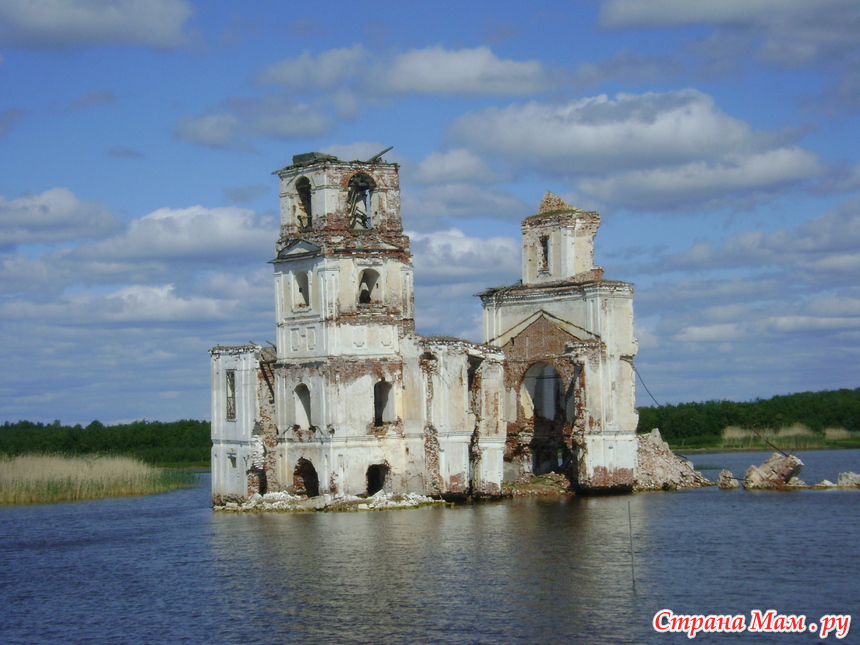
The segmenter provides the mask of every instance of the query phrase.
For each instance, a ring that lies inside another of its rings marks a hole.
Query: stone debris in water
[[[717,482],[718,488],[722,490],[730,490],[737,489],[741,486],[737,479],[733,475],[731,471],[725,469],[720,471]]]
[[[634,490],[639,491],[672,490],[710,486],[714,484],[694,470],[690,462],[679,457],[672,452],[667,443],[662,440],[659,430],[655,429],[650,433],[637,436],[638,442],[638,455],[635,479]]]
[[[800,472],[803,466],[802,460],[793,455],[784,455],[775,453],[760,466],[752,466],[747,470],[743,484],[745,489],[749,490],[760,489],[781,489],[793,486],[792,481]],[[806,486],[803,482],[795,484],[799,487]]]
[[[435,504],[444,504],[444,501],[417,494],[386,493],[380,491],[370,497],[361,497],[350,495],[334,495],[326,494],[310,497],[282,492],[267,493],[263,495],[254,494],[246,502],[229,502],[213,507],[219,511],[242,512],[271,511],[294,512],[378,510],[401,508],[413,508]]]
[[[860,474],[852,472],[845,473],[840,473],[838,477],[837,486],[841,488],[860,488]]]

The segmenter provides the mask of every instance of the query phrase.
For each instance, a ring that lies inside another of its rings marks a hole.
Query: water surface
[[[650,627],[654,612],[744,614],[755,608],[809,616],[856,611],[860,588],[856,567],[860,557],[860,491],[803,491],[786,493],[703,490],[610,497],[577,497],[561,500],[515,500],[458,507],[338,514],[222,514],[209,509],[208,477],[196,488],[154,496],[0,509],[0,643],[690,643],[684,634],[658,634]],[[860,450],[802,453],[807,481],[836,477],[838,470],[860,470]],[[693,643],[818,643],[814,634],[747,634],[700,634]],[[741,471],[768,455],[696,455],[693,462]],[[859,623],[844,641],[858,643]],[[635,551],[631,568],[630,523]]]

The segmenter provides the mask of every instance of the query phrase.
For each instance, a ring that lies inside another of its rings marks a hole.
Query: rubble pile
[[[573,494],[569,480],[563,474],[551,472],[543,475],[535,476],[530,475],[522,477],[516,481],[503,483],[503,495],[515,497],[554,496]]]
[[[413,508],[434,504],[442,504],[446,502],[416,494],[387,493],[380,491],[371,496],[363,497],[348,495],[334,495],[326,494],[310,497],[281,492],[267,493],[263,495],[254,494],[245,502],[229,502],[214,506],[215,511],[244,512],[278,511],[283,512],[350,511],[379,510],[401,508]]]
[[[691,464],[673,453],[666,442],[662,440],[659,430],[653,429],[651,433],[637,436],[638,444],[638,455],[634,487],[635,491],[671,490],[709,486],[714,484],[694,470]]]
[[[740,485],[739,481],[733,475],[731,471],[725,469],[720,471],[717,482],[718,488],[722,490],[729,490],[738,489]]]
[[[802,460],[793,455],[786,455],[775,453],[760,466],[752,466],[747,470],[743,484],[744,488],[748,490],[773,489],[779,489],[791,487],[806,487],[806,484],[796,478],[803,466]]]

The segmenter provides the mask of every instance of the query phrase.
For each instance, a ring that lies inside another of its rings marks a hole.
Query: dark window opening
[[[236,407],[235,384],[235,370],[226,370],[226,420],[236,420]]]
[[[375,183],[371,177],[363,173],[360,173],[352,177],[349,183],[348,206],[350,219],[349,226],[353,229],[371,229],[373,224],[371,212],[372,204],[371,194],[375,188]]]
[[[480,357],[468,356],[467,384],[469,408],[472,413],[477,415],[480,411],[481,376],[479,369],[483,361]]]
[[[374,426],[381,427],[384,423],[392,420],[392,416],[391,412],[392,404],[391,396],[392,384],[383,380],[376,383],[374,387]]]
[[[539,238],[540,246],[539,271],[548,271],[550,267],[550,253],[549,236],[542,236]]]
[[[367,471],[367,496],[371,496],[380,491],[383,490],[391,468],[385,464],[374,464],[369,467]]]
[[[312,424],[311,419],[311,402],[310,393],[308,387],[303,384],[299,384],[294,391],[295,415],[295,424],[302,429],[306,429],[310,428]]]
[[[312,227],[312,220],[311,189],[310,181],[305,177],[301,177],[296,182],[296,189],[299,199],[297,213],[297,218],[299,227],[304,229]]]
[[[304,458],[300,458],[294,471],[293,482],[294,494],[299,495],[305,495],[308,497],[314,497],[319,495],[319,481],[317,473],[311,461]]]
[[[358,293],[358,304],[370,304],[375,302],[379,302],[379,273],[371,269],[365,269],[360,275]]]
[[[294,307],[299,308],[309,307],[310,303],[309,280],[308,273],[304,272],[299,272],[295,274],[294,287],[294,294],[293,303]]]

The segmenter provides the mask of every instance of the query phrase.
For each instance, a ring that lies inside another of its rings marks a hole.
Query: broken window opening
[[[302,429],[308,429],[312,426],[311,415],[311,399],[308,387],[304,384],[299,384],[294,391],[295,425]]]
[[[226,420],[233,421],[236,419],[236,407],[235,384],[235,370],[226,370],[225,376],[226,388]]]
[[[297,219],[299,227],[303,229],[307,229],[312,227],[311,183],[307,177],[301,177],[296,182],[295,186],[299,198],[297,206]]]
[[[310,306],[309,276],[307,272],[297,272],[294,277],[293,302],[294,308],[306,308]]]
[[[564,428],[569,412],[573,407],[569,399],[573,392],[573,387],[565,394],[561,377],[552,365],[543,362],[539,362],[532,365],[525,373],[522,384],[522,403],[525,420],[531,419],[532,438],[529,446],[532,456],[532,472],[537,475],[565,470],[571,462],[570,452],[564,442]]]
[[[523,386],[527,400],[523,403],[529,403],[534,416],[550,420],[565,417],[564,411],[561,405],[562,399],[563,387],[560,375],[553,366],[543,362],[539,362],[531,366],[527,371],[523,380]]]
[[[374,389],[374,427],[382,427],[384,423],[389,422],[393,420],[392,407],[393,409],[393,397],[391,396],[392,384],[382,380],[375,384]]]
[[[366,476],[367,484],[367,496],[371,496],[384,489],[390,471],[390,467],[386,464],[375,464],[368,467]]]
[[[548,272],[550,268],[550,251],[549,236],[542,236],[539,238],[540,246],[539,271]]]
[[[378,284],[380,275],[377,271],[370,269],[365,269],[360,275],[358,293],[358,304],[370,304],[380,301]]]
[[[474,414],[479,414],[480,410],[480,397],[481,381],[480,374],[478,370],[483,362],[483,359],[473,356],[468,356],[467,385],[467,393],[469,405],[469,410]]]
[[[298,460],[293,477],[293,484],[294,494],[299,495],[305,495],[308,497],[317,497],[320,493],[318,475],[311,461],[302,457]]]
[[[362,173],[358,173],[349,181],[348,205],[350,219],[349,224],[350,229],[371,229],[373,224],[371,216],[372,202],[372,194],[376,186],[373,180],[369,175]]]

